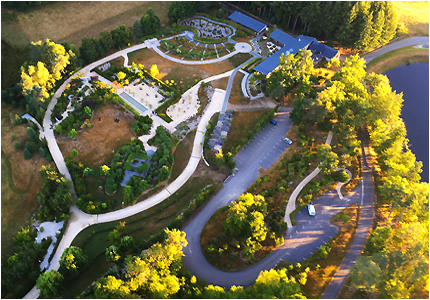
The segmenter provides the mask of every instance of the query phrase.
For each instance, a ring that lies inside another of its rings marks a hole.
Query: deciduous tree
[[[51,270],[40,275],[36,282],[36,286],[40,291],[41,295],[45,297],[52,298],[59,295],[61,293],[63,286],[63,282],[64,278],[62,274],[54,270]]]

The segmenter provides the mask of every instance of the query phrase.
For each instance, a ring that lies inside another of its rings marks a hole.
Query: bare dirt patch
[[[271,109],[275,107],[277,103],[271,98],[269,97],[262,97],[254,100],[244,101],[240,104],[234,104],[228,103],[227,106],[227,110],[242,111],[252,111],[264,109]]]
[[[228,81],[229,81],[229,77],[225,77],[217,80],[212,81],[211,84],[214,88],[217,88],[225,90],[227,89]]]
[[[101,165],[109,163],[113,156],[112,151],[120,147],[131,140],[129,139],[136,136],[130,126],[135,120],[132,114],[116,106],[110,105],[105,105],[96,109],[91,123],[92,127],[78,133],[75,141],[67,137],[63,137],[57,136],[57,142],[64,157],[69,156],[72,149],[77,149],[79,156],[75,159],[93,168],[99,168]],[[115,118],[120,119],[119,123],[114,122]]]

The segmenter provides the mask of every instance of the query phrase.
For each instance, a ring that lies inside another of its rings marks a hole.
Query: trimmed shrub
[[[45,157],[46,154],[44,149],[43,148],[39,148],[39,155],[43,157]]]
[[[32,154],[26,147],[24,150],[24,158],[27,160],[31,159],[32,155]]]
[[[21,149],[21,144],[19,142],[15,142],[14,144],[14,148],[18,150]]]

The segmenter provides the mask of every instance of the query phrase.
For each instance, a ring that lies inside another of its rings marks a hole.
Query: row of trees
[[[100,37],[98,40],[95,38],[91,38],[83,37],[81,46],[79,50],[81,57],[86,64],[88,64],[94,61],[101,56],[107,51],[114,48],[120,48],[129,44],[131,40],[131,33],[125,25],[121,25],[110,31],[104,31],[100,32]]]
[[[183,255],[183,248],[188,245],[183,231],[165,229],[165,242],[155,244],[136,255],[130,255],[123,259],[119,259],[119,249],[111,246],[106,251],[107,259],[124,267],[113,269],[117,270],[104,277],[98,279],[92,288],[88,297],[105,298],[200,298],[204,299],[219,298],[304,298],[300,286],[306,283],[306,273],[301,274],[299,279],[288,275],[286,269],[276,271],[272,270],[261,272],[254,284],[246,289],[240,286],[234,286],[228,291],[221,287],[206,284],[190,274],[183,265],[182,259]]]
[[[237,3],[232,3],[240,6],[263,19],[268,21],[286,30],[290,30],[294,31],[300,29],[301,33],[330,41],[329,44],[336,40],[342,45],[365,51],[377,46],[386,44],[397,35],[397,30],[401,30],[402,26],[398,24],[398,15],[392,3],[383,1],[313,1],[309,2],[305,1],[270,1],[264,2],[258,1],[244,1]]]
[[[172,1],[168,13],[169,23],[171,24],[183,19],[194,15],[198,12],[208,13],[209,9],[213,6],[219,4],[215,1]]]

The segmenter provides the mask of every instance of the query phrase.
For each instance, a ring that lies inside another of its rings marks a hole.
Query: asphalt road
[[[316,212],[314,218],[308,215],[306,208],[304,208],[296,214],[296,225],[284,235],[285,242],[264,259],[248,268],[238,272],[223,272],[212,266],[205,258],[200,247],[200,232],[213,213],[219,208],[228,204],[239,196],[257,177],[259,166],[266,168],[273,163],[286,147],[280,139],[282,131],[271,125],[267,125],[251,143],[236,156],[238,171],[235,176],[228,179],[223,188],[188,226],[184,230],[187,234],[188,246],[184,250],[184,263],[191,273],[208,282],[206,283],[222,286],[228,288],[233,285],[250,286],[255,280],[261,271],[273,268],[282,260],[294,263],[300,262],[310,256],[335,235],[339,229],[335,226],[329,223],[330,218],[348,206],[354,203],[361,204],[363,199],[363,188],[361,183],[341,201],[336,191],[332,190],[319,197],[313,202]],[[362,249],[353,245],[361,243],[361,247],[367,236],[368,228],[362,228],[357,234],[350,252],[354,254]],[[363,212],[362,223],[366,223],[366,227],[370,225],[372,210],[372,198],[368,197],[364,204],[368,206]],[[372,195],[371,188],[371,175],[363,171],[365,183],[368,187],[364,189],[365,195]],[[267,145],[272,145],[271,149],[267,152]],[[338,282],[341,288],[344,282]],[[278,126],[285,126],[281,122]],[[370,217],[366,216],[370,213]]]
[[[363,246],[366,241],[371,225],[373,217],[373,196],[374,194],[372,176],[372,172],[367,162],[366,156],[367,144],[367,138],[363,132],[360,132],[359,137],[361,141],[362,154],[361,162],[362,166],[362,196],[357,203],[361,205],[362,209],[360,217],[360,221],[353,243],[350,248],[348,253],[339,269],[333,278],[329,286],[326,290],[322,298],[325,299],[335,299],[346,281],[350,272],[362,250]]]
[[[252,276],[247,275],[242,278],[238,278],[236,273],[228,273],[218,270],[208,263],[200,249],[200,233],[206,223],[215,211],[221,207],[229,204],[240,196],[258,176],[258,171],[259,167],[268,168],[285,150],[289,145],[281,140],[292,125],[289,116],[289,110],[281,107],[274,119],[279,123],[275,126],[269,124],[262,129],[250,143],[235,156],[238,170],[236,174],[228,179],[221,190],[189,224],[184,229],[187,235],[188,246],[183,250],[186,255],[184,262],[189,271],[200,278],[207,280],[208,284],[215,284],[223,286],[231,286],[232,284],[247,285],[251,284],[259,274],[260,270],[254,271]],[[246,272],[250,272],[251,268],[247,268]]]
[[[366,61],[366,63],[368,63],[372,60],[379,56],[391,51],[404,47],[419,44],[427,44],[427,49],[428,47],[429,41],[429,37],[413,37],[411,38],[406,39],[396,42],[392,43],[381,48],[363,57]]]

